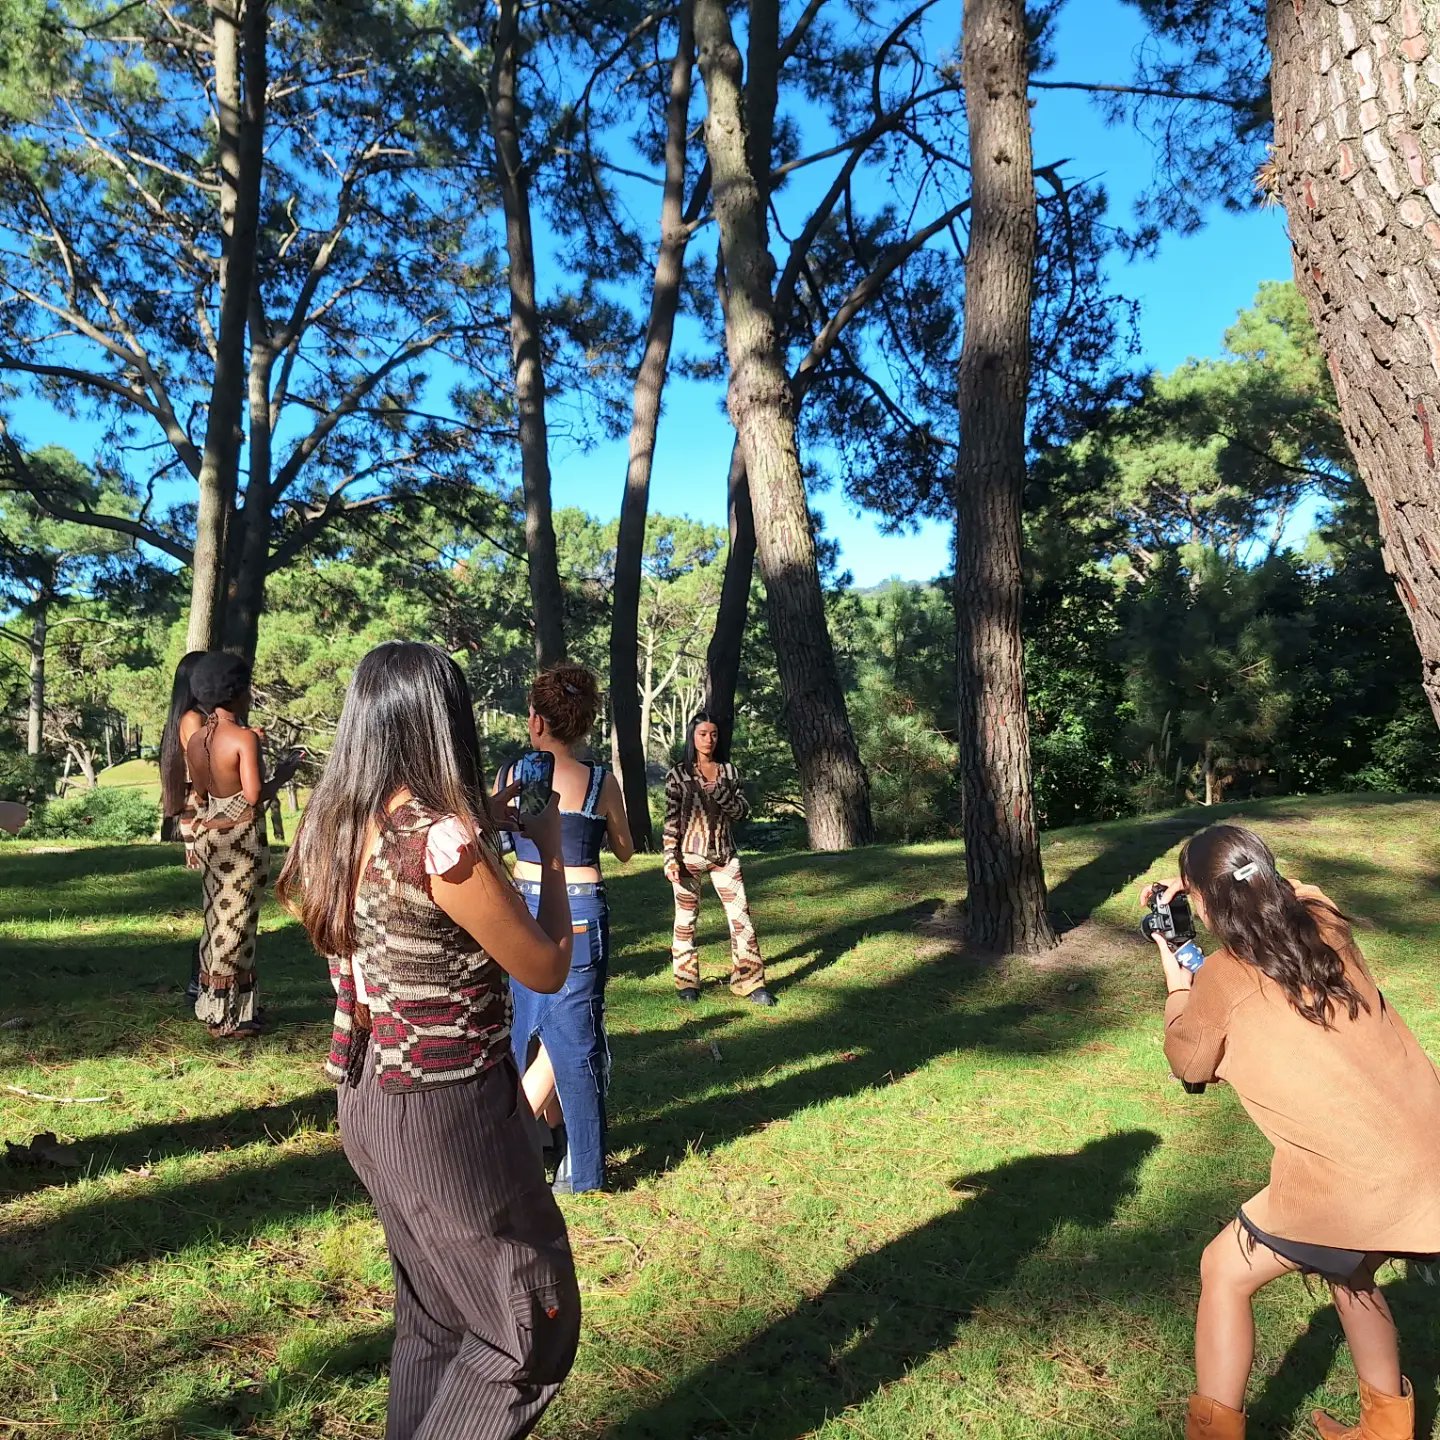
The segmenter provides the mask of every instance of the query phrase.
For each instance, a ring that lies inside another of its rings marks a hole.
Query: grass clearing
[[[734,1001],[723,986],[723,923],[712,895],[701,912],[705,997],[693,1011],[673,1001],[668,973],[669,894],[652,858],[613,880],[612,1121],[616,1192],[566,1200],[587,1312],[580,1361],[538,1433],[553,1440],[680,1440],[684,1437],[855,1440],[1177,1435],[1187,1388],[1197,1254],[1214,1231],[1264,1180],[1267,1149],[1223,1088],[1193,1099],[1167,1078],[1160,1049],[1158,973],[1135,929],[1134,879],[1159,872],[1200,814],[1058,831],[1045,854],[1056,908],[1073,926],[1058,954],[1037,965],[977,966],[953,951],[946,917],[964,870],[953,844],[747,859],[747,879],[780,1007],[765,1013]],[[372,1440],[382,1435],[390,1292],[380,1231],[339,1150],[333,1089],[321,1074],[331,1004],[324,969],[291,921],[266,907],[260,961],[272,1034],[249,1048],[212,1043],[179,1006],[199,916],[199,884],[165,847],[48,847],[0,849],[0,1022],[24,1016],[28,1028],[0,1030],[0,1083],[105,1103],[61,1106],[0,1092],[0,1137],[18,1142],[52,1129],[81,1157],[78,1170],[0,1169],[0,1437],[132,1440],[235,1436]],[[1440,1052],[1433,955],[1440,928],[1440,801],[1369,796],[1224,807],[1260,825],[1288,870],[1320,884],[1367,924],[1361,938],[1387,992],[1433,1055]],[[1353,1376],[1330,1309],[1297,1279],[1264,1294],[1251,1435],[1302,1436],[1312,1403],[1352,1407]],[[1401,1275],[1388,1282],[1427,1427],[1434,1423],[1440,1291]]]

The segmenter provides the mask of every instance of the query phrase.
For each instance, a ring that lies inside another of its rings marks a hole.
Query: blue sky
[[[1154,259],[1132,262],[1116,259],[1109,270],[1117,291],[1140,302],[1141,365],[1167,371],[1190,357],[1219,355],[1223,332],[1252,300],[1261,280],[1290,278],[1292,271],[1282,211],[1274,209],[1236,216],[1216,210],[1197,235],[1165,237]],[[671,380],[658,439],[651,499],[652,509],[723,524],[731,435],[720,385]],[[1115,219],[1123,221],[1154,168],[1148,141],[1128,128],[1106,126],[1090,98],[1079,92],[1037,91],[1034,113],[1036,163],[1068,158],[1070,177],[1096,179],[1106,185]],[[890,578],[928,579],[948,568],[949,536],[946,527],[929,522],[913,534],[885,536],[871,519],[832,490],[817,498],[829,534],[840,542],[843,563],[863,586]],[[1144,33],[1134,13],[1117,0],[1071,0],[1060,20],[1053,52],[1061,58],[1048,79],[1117,82],[1128,77],[1130,55]],[[555,505],[579,505],[607,519],[617,513],[627,460],[624,440],[602,443],[582,453],[557,447],[551,458]]]

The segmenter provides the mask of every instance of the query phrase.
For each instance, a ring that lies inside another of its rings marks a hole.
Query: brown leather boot
[[[1207,1397],[1192,1395],[1189,1400],[1185,1435],[1187,1440],[1244,1440],[1246,1423],[1244,1413],[1229,1408]]]
[[[1317,1429],[1324,1440],[1414,1440],[1414,1401],[1413,1388],[1408,1380],[1402,1378],[1402,1395],[1394,1396],[1379,1392],[1361,1381],[1359,1387],[1361,1406],[1361,1420],[1357,1426],[1347,1427],[1323,1412],[1315,1411],[1313,1418]]]

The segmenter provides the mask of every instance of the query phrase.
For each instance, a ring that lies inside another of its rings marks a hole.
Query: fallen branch
[[[5,1091],[31,1099],[53,1103],[65,1104],[104,1103],[113,1098],[109,1095],[91,1097],[60,1097],[42,1094],[14,1085],[7,1084],[2,1087]]]

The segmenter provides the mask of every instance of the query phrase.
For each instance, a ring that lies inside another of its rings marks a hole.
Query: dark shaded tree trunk
[[[521,151],[517,95],[521,43],[518,0],[499,0],[490,83],[490,108],[505,218],[511,312],[511,345],[519,428],[529,582],[534,616],[536,657],[542,668],[565,657],[563,598],[552,512],[545,406],[546,398],[528,181]]]
[[[1440,240],[1440,45],[1433,6],[1422,0],[1271,0],[1268,9],[1275,153],[1265,172],[1267,188],[1282,201],[1289,221],[1296,278],[1328,357],[1343,422],[1363,480],[1376,503],[1386,565],[1413,627],[1421,655],[1424,690],[1440,722]]]
[[[248,471],[245,500],[237,521],[238,534],[230,562],[224,633],[225,647],[253,663],[258,643],[258,625],[263,612],[271,533],[271,488],[273,453],[270,404],[271,380],[275,359],[260,316],[254,315],[251,326],[251,356],[249,372],[249,424]]]
[[[264,149],[265,97],[267,80],[268,0],[225,0],[212,6],[216,97],[221,185],[220,311],[216,337],[216,360],[200,468],[187,650],[213,649],[219,638],[226,575],[227,529],[238,486],[240,427],[246,386],[245,335],[255,268]]]
[[[1034,953],[1053,946],[1034,809],[1021,628],[1022,593],[1021,514],[1026,467],[1025,428],[1030,362],[1029,345],[1037,221],[1032,165],[1024,0],[966,0],[963,13],[962,72],[968,119],[972,199],[958,391],[961,445],[956,475],[956,616],[960,751],[969,939],[980,951]]]
[[[610,686],[614,736],[612,748],[635,846],[644,852],[655,848],[648,801],[646,740],[648,734],[639,697],[638,621],[648,500],[663,388],[668,368],[691,229],[683,213],[688,120],[694,61],[693,5],[687,0],[680,6],[678,39],[666,116],[665,176],[661,215],[661,234],[644,352],[634,389],[628,468],[618,530],[610,642]]]
[[[33,610],[29,643],[29,682],[27,728],[27,755],[37,757],[42,753],[43,743],[46,676],[46,652],[48,633],[48,604],[42,596]]]
[[[713,634],[707,653],[705,708],[721,726],[722,734],[733,735],[736,711],[736,699],[756,553],[756,542],[753,509],[738,439],[732,451],[729,475],[728,504],[729,543]]]
[[[771,284],[773,266],[766,242],[763,199],[749,166],[740,77],[741,63],[723,0],[695,0],[697,55],[707,94],[706,145],[712,171],[716,214],[727,275],[726,337],[731,369],[728,402],[744,461],[756,523],[757,552],[767,591],[769,626],[784,692],[786,723],[802,784],[810,842],[815,849],[844,849],[873,839],[868,781],[850,725],[826,616],[795,429],[792,398],[776,325]]]

